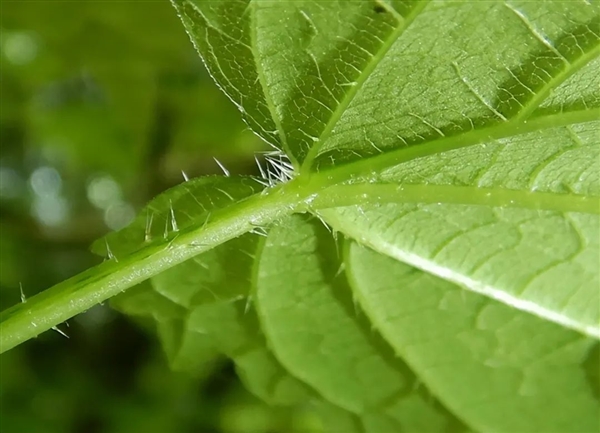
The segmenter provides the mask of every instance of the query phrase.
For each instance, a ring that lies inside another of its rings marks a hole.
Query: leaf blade
[[[359,312],[355,310],[342,272],[338,272],[335,241],[327,239],[325,228],[301,217],[293,217],[272,229],[266,241],[260,261],[257,282],[257,307],[263,329],[276,356],[288,370],[318,391],[330,402],[357,415],[366,431],[378,432],[384,427],[398,431],[461,431],[466,428],[442,407],[427,396],[427,390],[416,388],[416,379],[403,363],[395,358],[385,343],[370,331]]]
[[[347,250],[348,273],[360,302],[375,325],[396,350],[423,379],[429,388],[456,413],[481,431],[594,431],[598,428],[597,407],[598,396],[593,387],[590,369],[582,362],[587,358],[596,356],[597,341],[467,291],[353,243]]]
[[[162,345],[167,354],[172,368],[197,373],[199,360],[214,352],[225,355],[234,361],[238,374],[248,389],[269,404],[280,405],[293,405],[309,398],[309,391],[278,364],[269,351],[261,334],[255,313],[248,298],[251,294],[251,277],[254,261],[250,255],[256,254],[259,247],[259,238],[254,235],[248,234],[210,250],[153,278],[151,284],[126,293],[114,300],[115,306],[124,313],[152,318],[157,324]]]
[[[319,212],[338,229],[376,250],[473,290],[598,338],[600,334],[599,294],[597,290],[600,273],[597,266],[599,250],[597,239],[600,228],[600,173],[597,169],[597,159],[600,154],[597,138],[600,122],[595,121],[507,138],[464,149],[441,153],[405,163],[382,172],[376,179],[380,184],[338,186],[341,197],[347,189],[349,198],[362,194],[364,205],[342,210],[324,210]],[[376,204],[386,202],[415,202],[378,208]],[[562,276],[549,277],[562,268]]]
[[[530,99],[536,103],[523,111],[530,111],[545,99],[544,95],[578,71],[569,61],[581,60],[577,67],[583,67],[597,57],[600,43],[599,12],[598,6],[548,4],[534,9],[524,3],[496,2],[477,4],[461,2],[450,5],[435,2],[419,15],[414,24],[371,77],[370,82],[347,109],[336,131],[317,157],[317,166],[325,168],[343,162],[369,157],[404,147],[416,146],[445,137],[460,136],[471,131],[509,124],[515,129],[528,118],[520,112]],[[598,87],[591,86],[578,91],[591,96],[586,109],[598,108]],[[523,23],[521,16],[531,15],[528,19],[546,31],[545,43]],[[546,107],[546,112],[566,112],[570,108],[557,99],[553,108]],[[467,36],[456,30],[457,22],[463,28],[476,29]],[[565,53],[553,53],[547,44],[557,44]],[[580,27],[586,31],[580,47],[577,42]],[[500,35],[508,31],[511,37],[505,43]],[[477,25],[484,17],[486,28]],[[387,92],[380,98],[377,90]]]
[[[479,293],[594,337],[600,338],[598,299],[598,216],[571,213],[565,216],[548,211],[538,217],[538,212],[519,209],[490,209],[474,206],[448,205],[388,205],[379,209],[363,207],[321,212],[332,226],[384,254]],[[445,227],[429,237],[417,236],[419,232],[433,226],[443,225],[447,218],[464,221]],[[557,234],[554,238],[543,237],[548,232]],[[557,239],[564,243],[558,248]],[[487,239],[487,243],[482,244],[482,239]]]

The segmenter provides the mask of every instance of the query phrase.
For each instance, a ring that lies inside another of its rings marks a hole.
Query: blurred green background
[[[165,1],[3,1],[1,6],[0,215],[0,307],[4,309],[21,301],[21,290],[28,297],[101,261],[87,250],[93,239],[127,224],[138,209],[159,192],[182,181],[182,169],[190,177],[220,172],[212,157],[218,158],[234,174],[255,174],[254,153],[263,146],[241,121],[235,108],[211,81],[169,2]],[[242,389],[229,362],[217,357],[192,374],[171,371],[152,329],[134,323],[102,304],[60,326],[68,338],[51,331],[0,356],[0,433],[195,432],[279,432],[304,430],[305,415],[281,409],[269,409]]]

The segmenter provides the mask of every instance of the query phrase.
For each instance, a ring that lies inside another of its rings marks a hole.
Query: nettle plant
[[[600,72],[600,7],[592,2],[456,1],[173,1],[191,39],[216,82],[238,108],[249,127],[274,149],[261,160],[262,178],[227,175],[190,179],[154,198],[131,225],[98,241],[93,248],[108,258],[101,264],[2,313],[2,352],[149,278],[152,285],[139,285],[118,296],[113,305],[128,314],[154,318],[167,355],[176,369],[191,369],[216,352],[231,357],[246,388],[270,404],[310,406],[322,417],[325,431],[364,432],[595,432],[599,430],[600,246]]]

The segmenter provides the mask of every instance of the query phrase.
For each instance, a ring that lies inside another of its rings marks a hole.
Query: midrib
[[[355,178],[358,182],[361,178],[366,180],[373,175],[377,176],[383,171],[405,162],[423,157],[497,140],[509,138],[546,129],[560,127],[578,123],[584,123],[600,119],[600,108],[591,110],[583,110],[540,116],[528,121],[516,122],[512,121],[468,132],[460,135],[445,137],[425,143],[401,148],[372,157],[362,159],[319,172],[312,177],[325,179],[328,184],[340,183]]]
[[[263,67],[258,55],[258,51],[256,46],[257,42],[257,29],[256,20],[257,4],[255,0],[249,0],[248,6],[250,19],[250,45],[256,68],[258,79],[264,94],[266,104],[274,122],[281,142],[281,146],[288,156],[293,165],[297,168],[298,165],[290,148],[287,142],[287,138],[280,118],[277,113],[275,106],[270,96],[268,83],[266,81]]]
[[[595,214],[600,214],[600,197],[594,197],[570,194],[562,194],[550,192],[533,192],[526,190],[514,190],[500,187],[482,188],[471,186],[440,185],[424,184],[409,184],[386,183],[380,184],[361,183],[357,184],[335,185],[325,189],[318,197],[313,200],[312,205],[316,210],[337,207],[360,205],[392,203],[451,204],[502,207],[514,207],[527,209],[566,212],[579,212]]]

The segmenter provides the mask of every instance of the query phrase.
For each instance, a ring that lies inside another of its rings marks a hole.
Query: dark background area
[[[101,261],[87,250],[91,242],[105,233],[123,227],[148,200],[161,191],[182,181],[182,169],[189,177],[221,172],[212,157],[218,158],[233,174],[255,174],[254,153],[263,146],[241,121],[237,111],[210,79],[170,4],[166,0],[105,2],[3,1],[1,6],[0,209],[0,308],[6,308],[49,287]],[[204,371],[181,373],[171,371],[152,328],[139,325],[102,304],[59,327],[69,337],[50,331],[0,356],[0,429],[1,433],[192,432],[249,432],[286,431],[295,415],[282,409],[269,409],[241,388],[230,363],[217,357]]]

